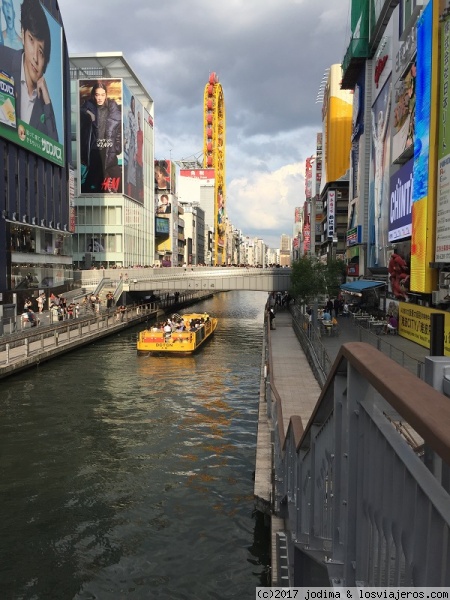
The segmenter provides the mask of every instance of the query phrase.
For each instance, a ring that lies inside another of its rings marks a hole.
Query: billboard
[[[5,0],[2,5],[2,28],[3,36],[0,48],[0,135],[19,146],[64,167],[64,146],[62,41],[62,28],[38,0]],[[21,84],[22,74],[24,79],[23,88]]]
[[[435,262],[450,262],[450,102],[449,93],[450,75],[449,71],[450,57],[450,18],[447,16],[441,26],[441,61],[440,84],[439,121],[438,156],[437,191],[436,249]]]
[[[388,240],[391,242],[411,236],[412,230],[412,201],[413,179],[413,159],[411,159],[391,177],[390,184],[389,223]]]
[[[157,201],[156,210],[156,214],[171,214],[172,210],[172,206],[171,199],[170,195],[166,193],[161,193],[156,196],[156,203]]]
[[[155,160],[154,163],[155,187],[155,191],[162,190],[166,190],[174,195],[176,192],[175,182],[176,180],[175,176],[176,174],[175,165],[169,160],[164,159],[160,160]]]
[[[330,67],[327,84],[324,93],[324,100],[322,110],[323,132],[323,152],[321,185],[323,190],[327,183],[336,181],[345,175],[349,168],[351,143],[353,103],[353,92],[341,89],[340,85],[342,80],[342,68],[340,64],[335,64]]]
[[[370,245],[369,266],[386,266],[386,258],[383,251],[387,247],[389,183],[390,145],[389,127],[391,103],[391,83],[389,79],[385,84],[372,107],[371,115],[372,131],[372,136],[370,170],[369,211],[369,241]]]
[[[431,316],[434,314],[444,314],[444,356],[450,356],[450,339],[448,333],[450,330],[450,313],[408,303],[399,302],[399,331],[402,336],[428,349],[430,348],[431,336]]]
[[[79,131],[79,156],[80,174],[79,178],[80,194],[88,194],[123,193],[123,175],[122,171],[123,155],[122,130],[122,104],[123,92],[121,79],[103,79],[93,80],[79,80],[79,98],[80,108]]]
[[[143,203],[144,199],[143,159],[144,145],[143,123],[144,111],[142,104],[131,93],[127,85],[123,82],[123,96],[122,100],[123,110],[123,157],[124,193],[131,198],[139,203]]]
[[[394,98],[394,117],[393,128],[392,151],[392,160],[394,161],[409,149],[413,147],[414,141],[415,106],[416,98],[416,65],[414,61],[408,72],[403,78],[399,79],[395,87]]]
[[[431,199],[435,196],[436,175],[435,171],[436,151],[436,140],[434,136],[430,138],[430,131],[434,131],[436,125],[437,87],[437,52],[433,51],[433,39],[438,45],[438,11],[433,15],[434,2],[430,2],[424,10],[417,23],[417,48],[416,105],[414,152],[414,177],[412,219],[411,262],[411,291],[431,293],[434,285],[435,274],[428,264],[434,260],[435,242],[435,205]]]

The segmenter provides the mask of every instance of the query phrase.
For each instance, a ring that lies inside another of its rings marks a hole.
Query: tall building
[[[80,268],[89,268],[93,265],[107,267],[124,267],[154,264],[156,258],[155,247],[154,151],[153,100],[121,53],[122,52],[70,55],[70,78],[72,129],[72,152],[75,175],[74,181],[73,220],[74,237],[73,252],[74,264]]]
[[[188,203],[197,204],[202,210],[204,214],[204,257],[202,262],[209,265],[213,263],[215,234],[214,225],[216,220],[215,201],[216,188],[215,187],[215,174],[214,169],[204,169],[196,162],[189,164],[183,161],[178,162],[180,168],[178,182],[177,186],[179,199],[183,204]]]
[[[43,52],[42,65],[37,67],[40,77],[44,78],[49,98],[47,103],[36,91],[26,110],[20,85],[22,53],[26,55],[30,48],[11,49],[5,44],[0,47],[0,69],[1,73],[0,158],[4,174],[0,180],[0,294],[4,304],[15,304],[21,311],[26,297],[35,297],[43,291],[48,298],[51,293],[60,293],[70,288],[73,281],[72,252],[72,237],[70,233],[69,197],[72,193],[70,107],[68,54],[61,13],[57,3],[50,0],[23,0],[22,4],[17,3],[16,17],[25,33],[33,27],[34,38],[42,42]]]
[[[280,266],[291,266],[292,239],[290,236],[286,234],[282,234],[280,240]]]

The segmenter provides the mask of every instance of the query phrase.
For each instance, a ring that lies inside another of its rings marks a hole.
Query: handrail
[[[343,345],[340,350],[310,419],[309,423],[313,423],[323,401],[330,401],[333,393],[333,382],[347,362],[386,400],[442,459],[450,466],[450,403],[448,398],[380,352],[368,344],[361,342],[351,342]]]
[[[350,342],[341,346],[308,423],[303,425],[299,416],[291,416],[286,434],[277,421],[283,409],[273,411],[273,509],[286,523],[285,537],[289,559],[286,563],[290,586],[301,569],[303,585],[312,585],[307,561],[313,561],[327,579],[348,586],[387,586],[391,585],[423,587],[445,585],[449,582],[450,497],[447,489],[450,470],[450,403],[448,398],[369,344],[361,342]],[[412,447],[397,428],[402,419],[423,444],[424,454],[419,453],[417,445]],[[279,403],[275,380],[271,381],[270,390]]]

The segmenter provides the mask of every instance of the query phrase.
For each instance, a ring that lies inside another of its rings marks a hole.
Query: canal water
[[[192,358],[136,356],[136,336],[139,328],[131,329],[0,383],[0,452],[1,478],[0,593],[2,600],[17,599],[43,600],[200,599],[254,598],[255,586],[266,585],[269,546],[268,531],[254,510],[253,489],[264,306],[268,294],[260,292],[223,292],[193,307],[220,317],[216,335]]]

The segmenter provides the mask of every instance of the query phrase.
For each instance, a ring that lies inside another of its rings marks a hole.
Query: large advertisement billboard
[[[123,155],[124,177],[124,193],[133,199],[138,202],[143,203],[144,199],[143,164],[144,141],[143,126],[143,118],[144,112],[142,104],[131,93],[124,82],[123,87]]]
[[[123,193],[123,175],[122,171],[123,159],[122,125],[123,121],[122,114],[123,88],[121,79],[100,79],[96,80],[79,80],[80,127],[79,136],[80,194],[88,194]]]
[[[405,76],[396,83],[394,95],[394,117],[393,128],[392,151],[392,161],[403,155],[407,150],[412,148],[414,143],[415,119],[416,83],[416,64],[414,62]]]
[[[436,250],[435,257],[435,262],[450,262],[450,92],[449,88],[450,82],[450,17],[447,16],[441,26],[441,61],[440,86],[438,155],[437,192]]]
[[[1,25],[3,35],[0,50],[0,135],[26,149],[61,166],[64,166],[64,138],[62,64],[62,28],[38,0],[4,0],[2,4]]]
[[[385,251],[387,247],[389,192],[390,141],[389,128],[391,104],[391,81],[389,78],[385,84],[372,107],[371,117],[372,125],[372,137],[370,171],[369,210],[369,239],[370,245],[369,266],[387,266]]]
[[[432,199],[436,191],[436,142],[434,131],[436,123],[437,87],[437,53],[434,49],[434,40],[438,46],[438,11],[433,15],[434,2],[429,2],[417,23],[417,45],[416,110],[414,151],[414,177],[412,219],[411,264],[411,291],[431,293],[435,284],[435,274],[429,266],[434,259],[435,245],[435,205]],[[432,138],[429,131],[433,131]]]

